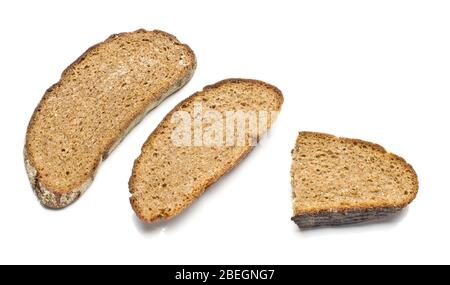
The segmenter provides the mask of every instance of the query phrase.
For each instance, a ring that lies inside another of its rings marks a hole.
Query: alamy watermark
[[[203,106],[201,102],[195,102],[193,112],[181,111],[174,112],[171,118],[171,123],[175,125],[172,131],[171,136],[172,143],[176,146],[252,146],[257,144],[262,135],[266,133],[278,115],[278,111],[254,110],[239,110],[219,111]]]

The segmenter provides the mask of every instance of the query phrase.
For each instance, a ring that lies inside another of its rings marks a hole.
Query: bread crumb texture
[[[173,36],[161,31],[138,30],[134,32],[113,35],[105,41],[90,48],[63,72],[60,81],[48,89],[35,110],[28,127],[25,146],[25,162],[30,181],[41,202],[48,207],[57,208],[63,207],[76,200],[89,185],[100,163],[120,141],[133,126],[139,122],[148,111],[157,105],[166,97],[184,85],[191,77],[196,65],[195,55],[187,45],[182,44]]]
[[[177,125],[171,121],[172,114],[179,111],[184,111],[193,115],[194,105],[200,102],[205,110],[214,110],[223,114],[228,111],[279,111],[283,101],[283,97],[280,91],[275,87],[260,81],[244,79],[228,79],[206,87],[200,92],[196,93],[179,104],[168,114],[144,144],[140,156],[136,159],[129,184],[131,195],[130,199],[131,205],[140,219],[149,222],[171,218],[179,214],[204,192],[208,187],[231,169],[250,152],[253,146],[249,145],[241,146],[206,146],[175,146],[171,140],[171,134]],[[203,121],[201,126],[206,129],[211,122]],[[268,125],[272,124],[271,120]]]
[[[413,168],[405,160],[398,156],[388,152],[382,147],[376,144],[355,139],[341,138],[326,134],[307,132],[301,132],[298,137],[292,154],[291,181],[293,192],[293,208],[294,216],[293,220],[305,226],[319,226],[323,223],[340,224],[363,221],[378,216],[386,216],[382,213],[396,212],[407,205],[415,198],[418,191],[418,178]]]

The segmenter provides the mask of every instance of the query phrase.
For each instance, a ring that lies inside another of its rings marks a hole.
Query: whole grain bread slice
[[[302,132],[298,136],[295,147],[292,152],[291,181],[293,192],[293,206],[294,216],[292,220],[301,228],[305,228],[342,225],[375,220],[394,214],[404,208],[415,198],[418,191],[418,180],[415,171],[403,158],[388,152],[382,147],[376,144],[356,139],[342,138],[322,133]]]
[[[90,48],[62,73],[61,79],[47,90],[34,112],[29,123],[24,151],[25,164],[29,179],[34,190],[43,205],[53,208],[62,208],[74,202],[89,186],[101,161],[105,159],[121,140],[145,115],[149,111],[188,82],[192,76],[196,66],[196,59],[192,50],[186,45],[179,42],[173,35],[160,31],[147,31],[142,29],[134,32],[116,34]]]
[[[141,154],[135,161],[129,184],[131,195],[130,200],[132,207],[139,218],[144,221],[151,222],[163,219],[169,219],[179,214],[203,193],[207,188],[235,166],[252,150],[256,143],[272,124],[283,103],[283,97],[281,93],[276,87],[260,81],[244,79],[228,79],[206,87],[180,103],[169,113],[152,133],[143,146]],[[178,135],[180,128],[187,130],[186,139],[179,141]],[[254,114],[258,117],[258,127],[256,131],[250,125]],[[231,114],[239,114],[245,117],[235,117],[227,121]],[[216,130],[216,134],[209,136],[212,129]],[[232,122],[224,126],[225,121]],[[210,117],[212,111],[215,115]]]

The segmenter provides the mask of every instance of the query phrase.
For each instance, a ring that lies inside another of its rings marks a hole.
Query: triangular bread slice
[[[60,80],[47,90],[33,114],[28,127],[24,152],[26,169],[32,186],[42,204],[52,208],[62,208],[76,200],[89,186],[99,165],[109,154],[127,133],[143,118],[145,114],[189,81],[196,67],[196,59],[194,53],[188,46],[181,43],[173,36],[161,31],[138,30],[133,32],[112,35],[103,42],[91,47],[63,72]]]
[[[180,103],[168,114],[148,138],[142,148],[142,152],[135,162],[129,184],[131,195],[130,200],[132,207],[140,219],[147,222],[152,222],[163,219],[169,219],[179,214],[203,193],[207,188],[241,161],[253,148],[257,141],[273,123],[276,113],[280,111],[283,100],[282,94],[276,87],[260,81],[244,79],[228,79],[206,87]],[[187,134],[184,139],[177,141],[180,130],[183,125]],[[241,119],[233,120],[230,115],[240,113],[246,123],[240,124]],[[258,127],[256,132],[253,127],[256,119]],[[187,124],[185,119],[180,122],[179,118],[187,118]],[[233,122],[228,125],[224,122]],[[213,128],[215,133],[211,134]],[[240,140],[245,137],[245,141]]]
[[[293,192],[293,206],[294,216],[292,220],[301,228],[305,228],[325,226],[334,226],[374,220],[388,216],[399,211],[406,206],[415,198],[418,191],[418,180],[414,169],[402,158],[387,151],[379,145],[356,139],[341,138],[326,134],[307,132],[301,132],[298,136],[295,147],[292,152],[291,181]]]

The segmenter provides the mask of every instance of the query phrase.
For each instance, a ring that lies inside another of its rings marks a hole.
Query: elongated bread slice
[[[414,169],[402,158],[386,151],[382,146],[356,139],[341,138],[321,133],[301,132],[298,137],[292,155],[291,180],[293,191],[293,204],[294,216],[292,220],[301,228],[306,228],[324,226],[333,226],[374,220],[388,216],[399,211],[406,206],[415,198],[418,191],[418,180]]]
[[[28,127],[24,152],[25,164],[32,187],[43,205],[53,208],[62,208],[76,200],[87,188],[92,181],[97,168],[121,140],[144,116],[150,110],[189,81],[196,67],[196,57],[188,46],[180,43],[175,37],[165,32],[139,30],[134,32],[113,35],[103,42],[91,47],[63,72],[60,81],[47,90],[33,114]]]
[[[130,200],[132,207],[140,219],[147,222],[151,222],[163,219],[169,219],[179,214],[204,192],[208,187],[230,170],[252,150],[256,143],[272,124],[276,115],[280,110],[283,100],[282,94],[276,87],[260,81],[244,79],[228,79],[206,87],[201,91],[196,93],[179,104],[168,114],[150,136],[143,146],[141,154],[135,161],[129,184],[131,195]]]

